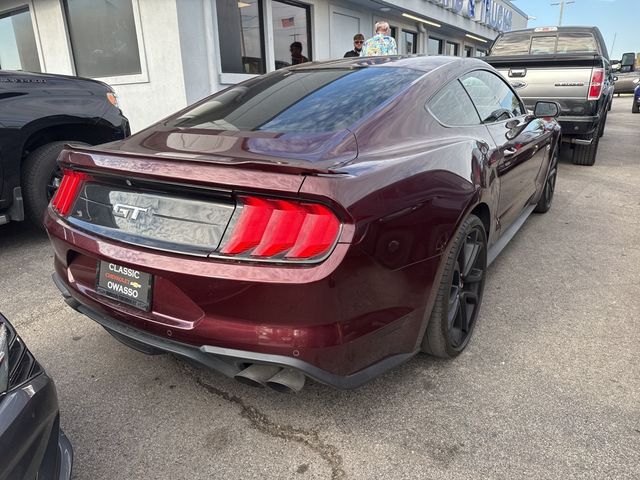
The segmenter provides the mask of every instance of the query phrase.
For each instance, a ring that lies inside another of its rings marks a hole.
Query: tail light
[[[56,211],[62,215],[66,215],[68,214],[79,191],[82,185],[89,177],[86,173],[73,171],[74,170],[65,170],[63,178],[60,185],[53,198],[51,204]]]
[[[224,237],[218,252],[223,255],[235,256],[251,259],[276,259],[293,261],[317,259],[328,254],[337,241],[340,230],[340,222],[330,209],[320,204],[244,196],[239,198],[239,206]]]
[[[588,100],[598,100],[602,92],[602,88],[604,80],[604,69],[600,68],[593,68],[591,78],[589,89]]]

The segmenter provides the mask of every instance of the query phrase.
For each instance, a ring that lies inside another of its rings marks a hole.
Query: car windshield
[[[208,99],[167,122],[169,127],[209,129],[233,131],[304,132],[330,132],[345,129],[409,86],[412,82],[421,76],[424,72],[398,67],[373,67],[369,68],[295,70],[273,73],[230,88]]]

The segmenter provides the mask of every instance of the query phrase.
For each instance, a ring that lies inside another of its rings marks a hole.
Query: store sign
[[[430,2],[464,16],[495,30],[502,31],[510,31],[512,27],[513,11],[499,0],[429,0]]]

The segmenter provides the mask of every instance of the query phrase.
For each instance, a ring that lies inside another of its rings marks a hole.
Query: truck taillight
[[[51,204],[56,211],[62,215],[66,215],[68,214],[79,191],[82,185],[90,177],[86,173],[69,170],[64,170],[64,175],[60,185],[53,198]]]
[[[340,230],[340,222],[333,212],[326,206],[314,203],[244,196],[238,198],[239,207],[234,214],[229,228],[218,251],[220,255],[251,259],[272,259],[286,261],[296,261],[320,259],[330,252],[337,241]]]
[[[591,78],[589,89],[588,100],[598,100],[601,96],[604,79],[604,69],[600,68],[593,68]]]

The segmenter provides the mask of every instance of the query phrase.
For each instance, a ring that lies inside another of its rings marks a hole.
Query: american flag
[[[284,28],[294,27],[295,26],[294,17],[290,17],[286,18],[282,18],[281,20],[282,26]]]

